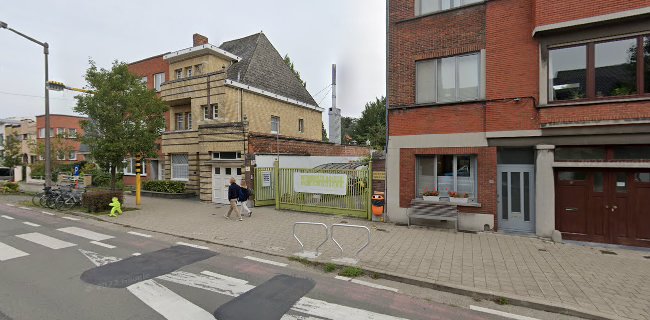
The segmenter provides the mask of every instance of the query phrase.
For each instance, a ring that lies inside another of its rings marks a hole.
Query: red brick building
[[[52,160],[62,162],[74,162],[86,160],[84,156],[80,151],[80,143],[76,137],[84,133],[80,122],[88,118],[68,115],[50,114],[50,134],[53,151],[55,154]],[[37,143],[39,152],[38,156],[39,160],[43,160],[44,151],[45,125],[45,115],[36,116]]]
[[[158,93],[162,84],[169,79],[169,63],[163,59],[164,54],[155,56],[137,61],[129,64],[129,71],[134,74],[142,77],[142,81],[146,83],[149,89],[155,89]],[[158,158],[145,159],[143,168],[142,180],[164,180],[163,157],[159,147]],[[135,158],[129,158],[123,172],[124,175],[123,180],[125,185],[135,185]],[[170,126],[170,113],[166,111],[165,115],[166,129],[168,130]],[[160,140],[157,144],[160,145]]]
[[[388,72],[389,136],[387,160],[388,189],[387,200],[388,217],[394,221],[405,221],[410,202],[427,191],[437,190],[444,199],[451,192],[467,194],[470,203],[459,207],[461,225],[482,230],[485,225],[498,230],[550,236],[558,229],[566,239],[646,246],[650,246],[650,124],[650,0],[610,1],[586,0],[577,1],[541,0],[389,0]]]

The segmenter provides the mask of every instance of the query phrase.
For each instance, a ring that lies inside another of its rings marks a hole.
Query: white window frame
[[[279,134],[281,129],[280,126],[280,117],[278,116],[271,116],[271,133],[274,134]],[[277,122],[277,128],[274,128],[274,124],[276,124]]]
[[[134,176],[136,175],[135,168],[136,159],[132,157],[133,158],[128,158],[125,160],[126,164],[123,170],[123,175],[128,176]],[[146,160],[142,158],[141,167],[142,171],[141,176],[147,176],[146,169]]]
[[[227,151],[224,151],[220,152],[212,152],[212,159],[215,160],[241,160],[242,158],[242,153],[240,152],[235,152],[229,151],[229,153],[236,153],[236,158],[232,159],[228,158],[229,159],[222,159],[221,157],[221,153]]]
[[[165,72],[161,73],[154,74],[154,88],[156,91],[160,91],[161,90],[161,86],[165,81]]]
[[[66,132],[65,128],[57,128],[56,131],[56,136],[66,137],[65,136],[65,130]]]
[[[182,79],[183,77],[183,70],[181,69],[176,69],[175,72],[176,79]]]
[[[176,181],[189,181],[189,155],[187,154],[171,154],[170,158],[171,166],[171,180]],[[186,160],[186,163],[176,164],[174,164],[174,157],[177,156],[185,156]],[[187,177],[179,177],[175,176],[181,169],[187,172]]]
[[[480,52],[473,52],[454,56],[431,59],[426,60],[416,61],[415,90],[415,104],[439,103],[443,104],[448,103],[464,102],[479,101],[485,98],[485,51],[481,50]],[[476,98],[461,100],[459,98],[459,66],[458,59],[464,57],[471,56],[476,55],[478,59],[478,68],[477,72],[478,80],[478,90]],[[455,100],[447,101],[440,101],[438,89],[438,85],[441,75],[440,71],[443,58],[454,58],[455,86]],[[434,80],[432,86],[429,90],[433,90],[435,97],[433,101],[418,101],[418,92],[417,77],[418,69],[417,67],[418,63],[431,62],[432,60],[435,64],[434,73]]]
[[[209,106],[205,105],[203,107],[202,105],[203,115],[203,120],[207,120],[212,119],[212,115],[210,111]]]
[[[69,160],[77,160],[77,155],[76,151],[70,151],[68,157],[69,155]]]
[[[77,138],[77,136],[78,132],[76,128],[68,128],[68,137],[71,138]]]
[[[470,172],[470,177],[473,178],[474,185],[473,190],[473,196],[469,198],[470,202],[474,203],[478,201],[479,190],[478,189],[478,155],[474,154],[453,154],[453,190],[448,190],[451,191],[457,192],[458,188],[458,170],[457,165],[459,156],[470,156],[472,168]],[[415,185],[416,197],[419,197],[420,190],[418,190],[420,173],[419,170],[419,162],[421,157],[434,158],[434,189],[438,191],[442,197],[448,197],[448,195],[442,195],[446,191],[438,189],[438,156],[450,156],[446,154],[441,154],[439,155],[420,155],[416,156]]]
[[[216,103],[212,105],[212,115],[213,119],[218,119],[219,117],[219,110],[218,103],[217,105]]]
[[[38,132],[38,138],[45,138],[45,128],[40,128]]]
[[[305,132],[304,125],[304,119],[299,119],[298,122],[298,131],[299,133],[303,133]]]
[[[184,113],[182,112],[177,112],[179,113],[175,113],[175,127],[176,131],[180,131],[184,130],[185,121],[184,118]]]
[[[432,0],[438,3],[438,8],[439,9],[427,12],[422,12],[421,8],[422,8],[421,2],[425,0],[415,0],[415,16],[421,16],[443,11],[451,10],[474,4],[481,3],[485,2],[485,0],[460,0],[460,5],[454,6],[454,0]],[[450,7],[446,9],[441,9],[443,8],[442,4],[446,2]]]
[[[192,120],[192,113],[190,112],[186,112],[185,115],[185,125],[186,129],[184,130],[192,130],[193,125]]]

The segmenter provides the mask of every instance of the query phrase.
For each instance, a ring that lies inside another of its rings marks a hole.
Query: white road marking
[[[95,241],[101,241],[109,239],[114,238],[113,236],[103,234],[77,227],[68,227],[64,228],[56,229],[59,230],[59,231],[74,235]]]
[[[1,215],[0,217],[10,220],[14,220],[14,218],[6,215]]]
[[[97,241],[92,241],[89,243],[93,244],[107,248],[111,249],[115,248],[115,246],[108,244]]]
[[[315,318],[315,317],[296,315],[286,314],[280,319],[283,320],[322,320],[322,318]]]
[[[40,227],[40,225],[30,222],[25,221],[25,222],[22,223],[33,227]]]
[[[214,316],[210,313],[185,299],[172,291],[153,280],[149,279],[132,285],[126,288],[131,293],[165,318],[169,320],[182,320],[186,319],[207,320],[215,320]]]
[[[69,220],[74,221],[78,221],[81,219],[70,217],[65,216],[61,218]]]
[[[41,211],[42,213],[47,215],[54,216],[56,215],[53,213],[52,213],[45,211]]]
[[[15,207],[15,205],[10,203],[6,203],[7,206],[11,207]]]
[[[209,248],[204,246],[197,245],[183,242],[178,242],[175,244],[186,246],[192,247],[200,249],[209,250]]]
[[[243,258],[248,259],[254,261],[255,261],[268,264],[277,266],[286,267],[287,265],[286,263],[282,263],[270,260],[263,259],[250,256],[246,256]]]
[[[129,231],[128,233],[133,235],[149,238],[153,237],[150,235],[141,233],[132,231]]]
[[[22,207],[17,207],[20,209],[32,211],[30,210],[34,210],[28,207],[24,207],[20,206]]]
[[[142,254],[140,253],[136,253],[138,252],[131,254],[134,256],[139,256]]]
[[[77,245],[75,244],[57,239],[40,233],[30,233],[26,234],[17,235],[16,237],[53,249],[60,249],[69,247]]]
[[[230,277],[220,274],[209,271],[202,271],[201,274],[228,281],[234,283],[248,284],[248,281],[240,279]]]
[[[538,319],[530,317],[524,316],[519,315],[505,312],[491,309],[472,305],[470,305],[470,310],[472,310],[490,314],[497,315],[499,316],[517,320],[538,320]]]
[[[398,292],[398,289],[373,283],[365,281],[347,277],[340,276],[336,276],[335,279],[337,279],[354,283],[374,288],[386,290],[394,292]]]
[[[307,314],[311,316],[334,320],[346,320],[350,319],[361,320],[407,320],[405,319],[340,305],[306,297],[302,297],[290,310]],[[229,296],[236,297],[254,288],[253,285],[242,283],[244,280],[229,277],[225,278],[218,278],[205,275],[201,275],[180,271],[176,271],[156,278],[163,280],[209,291]],[[115,257],[105,257],[96,253],[80,249],[78,250],[98,266],[121,260]]]
[[[29,255],[28,253],[22,251],[5,244],[0,242],[0,261],[4,261],[12,259]]]

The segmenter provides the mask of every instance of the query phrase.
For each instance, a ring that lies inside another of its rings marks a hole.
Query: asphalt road
[[[227,320],[244,319],[309,319],[504,319],[498,316],[419,298],[403,293],[398,286],[392,287],[381,281],[348,279],[295,266],[285,259],[250,253],[237,256],[205,245],[164,236],[101,226],[90,220],[74,220],[57,213],[0,204],[0,320],[63,319],[214,319]]]

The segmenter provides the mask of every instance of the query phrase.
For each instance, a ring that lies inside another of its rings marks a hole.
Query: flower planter
[[[455,203],[467,204],[469,202],[469,198],[459,198],[451,197],[450,200],[450,202]]]
[[[425,201],[429,201],[438,202],[440,201],[440,197],[438,196],[423,196],[423,200]]]

